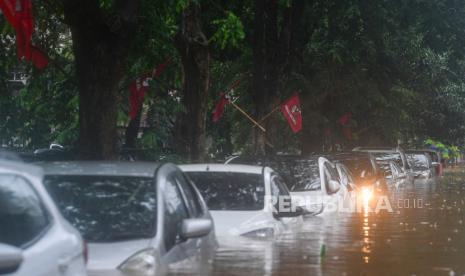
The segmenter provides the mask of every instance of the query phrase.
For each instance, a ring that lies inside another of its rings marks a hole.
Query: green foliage
[[[463,145],[465,141],[465,31],[465,6],[459,1],[440,0],[434,1],[401,0],[394,1],[319,0],[305,3],[298,18],[293,18],[296,27],[292,29],[292,50],[289,54],[290,65],[283,64],[277,81],[281,101],[293,91],[300,89],[304,122],[313,121],[302,131],[311,133],[323,140],[324,128],[333,128],[331,142],[349,146],[353,143],[370,144],[395,144],[399,141],[418,144],[430,137],[429,142],[442,141],[444,145]],[[219,1],[187,0],[165,1],[142,0],[136,37],[130,51],[124,79],[120,86],[120,106],[118,125],[124,127],[128,121],[128,86],[135,77],[150,70],[170,57],[174,60],[160,77],[153,81],[145,102],[146,125],[137,147],[149,149],[154,158],[159,154],[171,155],[175,117],[184,109],[178,100],[182,95],[182,73],[177,50],[174,43],[183,12],[190,5],[198,5],[202,14],[202,27],[212,43],[211,78],[209,100],[209,111],[213,109],[219,94],[236,78],[243,78],[242,84],[235,92],[238,104],[254,116],[255,91],[250,73],[254,67],[253,57],[255,1]],[[78,135],[78,99],[74,73],[72,42],[68,27],[63,23],[60,5],[52,6],[37,0],[34,4],[37,31],[33,40],[52,58],[51,66],[43,72],[37,72],[26,63],[16,61],[13,29],[0,17],[0,139],[2,144],[32,148],[43,147],[54,141],[70,145],[74,145]],[[249,122],[228,105],[220,123],[214,124],[207,118],[207,132],[211,141],[209,150],[212,157],[248,150],[253,142],[253,130]],[[276,151],[285,152],[295,151],[303,145],[301,137],[290,132],[281,115],[277,112],[272,118],[272,134]],[[346,141],[338,132],[337,118],[350,110],[353,114],[351,121],[356,141]],[[276,0],[277,13],[276,32],[281,38],[286,14],[298,1]],[[7,81],[11,71],[19,69],[31,75],[29,84],[17,92]],[[106,11],[111,12],[114,0],[100,0],[99,5]],[[280,53],[282,45],[277,42],[275,52]],[[456,154],[456,147],[450,146],[450,155]]]
[[[241,21],[235,14],[230,11],[226,11],[226,17],[223,19],[212,20],[212,24],[218,28],[216,32],[212,38],[215,42],[219,44],[221,49],[224,49],[228,47],[235,47],[235,48],[239,47],[241,42],[244,40],[245,36],[244,27]]]

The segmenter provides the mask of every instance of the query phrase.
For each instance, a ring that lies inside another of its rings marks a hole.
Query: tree
[[[63,9],[66,23],[70,26],[72,35],[79,94],[79,151],[81,159],[114,159],[118,157],[118,147],[117,143],[118,133],[116,128],[118,95],[119,84],[125,73],[126,60],[130,46],[136,32],[139,1],[133,1],[115,0],[113,5],[106,5],[98,1],[88,0],[81,1],[63,0]]]
[[[183,73],[183,83],[182,87],[184,108],[187,109],[180,116],[178,122],[176,136],[178,153],[191,160],[199,160],[205,157],[206,153],[206,143],[205,145],[207,104],[210,78],[210,61],[209,44],[207,39],[201,28],[200,15],[200,8],[195,2],[192,2],[183,10],[182,15],[181,25],[175,39],[175,43],[181,58]]]

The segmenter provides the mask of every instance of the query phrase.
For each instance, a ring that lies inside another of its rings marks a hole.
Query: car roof
[[[39,167],[29,164],[24,163],[19,161],[1,160],[0,161],[0,172],[9,173],[15,173],[19,174],[24,173],[32,175],[35,175],[39,177],[43,175],[43,171]]]
[[[432,153],[436,153],[437,155],[437,152],[433,150],[425,149],[414,149],[416,150],[409,149],[411,150],[406,150],[405,153],[408,154],[417,154]]]
[[[197,164],[181,165],[179,166],[182,171],[189,172],[203,171],[226,172],[249,173],[252,174],[262,174],[266,167],[260,166],[247,165],[233,164],[214,164],[205,163],[201,164]]]
[[[44,171],[44,175],[107,175],[126,176],[130,176],[153,177],[155,172],[160,166],[160,164],[151,162],[139,162],[113,161],[74,161],[72,162],[47,162],[37,163]]]
[[[360,159],[362,158],[367,159],[371,159],[371,155],[370,152],[360,151],[361,152],[355,151],[351,151],[349,152],[341,152],[327,153],[326,155],[322,155],[331,161],[335,161],[351,159]]]
[[[394,147],[357,147],[352,150],[354,151],[371,152],[397,152],[402,151],[402,149]]]

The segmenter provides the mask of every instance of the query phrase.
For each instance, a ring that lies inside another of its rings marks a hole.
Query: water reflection
[[[436,184],[430,181],[418,181],[414,184],[392,193],[389,198],[395,212],[330,213],[306,219],[302,228],[286,233],[274,241],[257,241],[245,239],[233,240],[229,245],[221,247],[211,264],[211,268],[207,273],[187,269],[170,271],[174,275],[465,275],[465,217],[464,213],[465,203],[465,173],[461,170],[451,172]],[[406,203],[400,207],[398,201]]]

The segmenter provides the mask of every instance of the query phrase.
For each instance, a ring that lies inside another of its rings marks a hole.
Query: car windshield
[[[243,173],[235,172],[188,172],[186,173],[199,189],[207,204],[210,210],[228,210],[241,211],[262,210],[264,207],[264,201],[265,191],[264,180],[262,174]]]
[[[375,158],[378,163],[385,163],[389,161],[394,161],[400,168],[404,168],[402,158],[400,153],[395,152],[389,153],[391,152],[383,152],[381,153],[374,153]]]
[[[321,183],[319,173],[319,167],[317,158],[310,158],[308,159],[292,159],[269,162],[266,165],[270,167],[279,173],[283,178],[287,184],[290,191],[304,191],[321,190]]]
[[[391,164],[388,162],[379,162],[378,164],[381,171],[383,171],[386,178],[388,178],[392,177],[392,175]]]
[[[428,158],[423,154],[407,154],[407,158],[410,164],[412,164],[414,170],[426,170],[429,168],[428,163]]]
[[[155,236],[156,226],[157,204],[156,190],[154,186],[153,178],[145,177],[121,176],[102,176],[52,175],[46,177],[44,182],[46,187],[56,202],[64,217],[81,232],[84,238],[90,242],[106,242],[150,238]]]
[[[375,174],[372,163],[371,163],[370,159],[360,158],[355,158],[353,159],[346,159],[342,161],[345,166],[351,171],[355,181],[358,182],[361,180],[374,177],[376,175]]]

